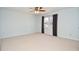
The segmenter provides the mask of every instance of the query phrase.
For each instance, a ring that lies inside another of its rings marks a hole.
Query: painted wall
[[[5,8],[0,8],[0,38],[3,38],[15,36],[27,34],[31,33],[38,32],[38,28],[37,30],[36,26],[37,28],[36,23],[37,20],[35,15],[25,14],[27,13],[18,11]]]
[[[79,9],[77,8],[72,8],[68,9],[60,11],[59,11],[58,15],[59,13],[58,22],[58,33],[59,37],[61,37],[73,39],[79,39]]]
[[[0,37],[9,37],[14,36],[27,34],[37,32],[41,32],[41,15],[31,15],[24,13],[26,12],[21,12],[7,9],[1,8],[0,9]],[[79,39],[79,8],[67,8],[57,11],[47,14],[45,14],[45,16],[55,14],[57,13],[58,15],[58,36],[60,37],[74,39],[76,40]]]
[[[41,32],[41,21],[42,23],[41,19],[42,21],[41,15],[35,15],[36,21],[36,30],[37,32]]]
[[[44,16],[56,14],[57,12],[58,16],[58,31],[57,29],[58,33],[58,37],[68,38],[72,39],[79,40],[79,8],[67,8],[57,11],[44,15]]]
[[[1,38],[0,41],[0,49],[1,51],[2,42]]]

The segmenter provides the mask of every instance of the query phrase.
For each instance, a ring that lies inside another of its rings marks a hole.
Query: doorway
[[[42,33],[48,34],[49,35],[57,36],[57,19],[58,15],[56,14],[52,15],[54,16],[42,16]]]

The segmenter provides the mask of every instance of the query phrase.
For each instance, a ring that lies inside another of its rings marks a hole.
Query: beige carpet
[[[21,36],[10,38],[4,39],[2,40],[1,49],[3,51],[68,51],[66,50],[71,51],[75,50],[75,51],[79,50],[79,41],[76,41],[68,39],[60,38],[46,35],[46,34],[37,33],[33,33],[33,34]]]

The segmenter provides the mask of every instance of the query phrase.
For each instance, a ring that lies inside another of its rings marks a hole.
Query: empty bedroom
[[[0,51],[79,51],[79,8],[77,7],[0,7]]]

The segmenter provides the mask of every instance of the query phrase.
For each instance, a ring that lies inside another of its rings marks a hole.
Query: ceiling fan
[[[35,7],[33,10],[34,13],[37,14],[46,12],[45,8],[41,7]]]

